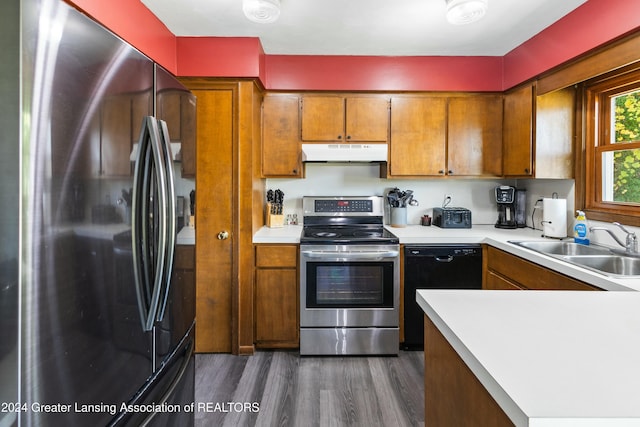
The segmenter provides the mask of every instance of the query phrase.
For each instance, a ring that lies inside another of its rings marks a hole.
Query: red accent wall
[[[64,0],[69,4],[81,10],[106,27],[174,74],[177,74],[176,45],[176,38],[159,19],[154,15],[138,0]]]
[[[581,6],[504,56],[504,90],[512,87],[535,76],[629,32],[640,28],[640,1],[634,0],[589,0]],[[640,51],[637,56],[640,60]]]
[[[178,72],[179,76],[203,77],[236,77],[240,78],[247,77],[251,78],[258,77],[264,82],[266,78],[264,68],[264,59],[265,55],[261,44],[258,38],[248,37],[177,37],[177,52]]]
[[[259,40],[255,38],[176,37],[138,0],[64,0],[84,11],[176,75],[259,78],[269,90],[437,91],[493,91],[507,89],[620,36],[640,29],[640,0],[589,0],[573,12],[502,57],[406,57],[265,55]]]
[[[437,91],[441,90],[464,91],[502,91],[502,57],[394,57],[372,56],[304,56],[266,55],[266,88],[274,90],[344,90],[367,91]]]

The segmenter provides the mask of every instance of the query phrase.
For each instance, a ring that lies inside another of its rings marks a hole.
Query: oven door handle
[[[302,255],[307,258],[319,259],[324,258],[329,258],[333,259],[335,258],[369,260],[380,260],[386,258],[393,258],[399,256],[399,251],[392,250],[390,251],[366,251],[356,252],[334,251],[311,251],[301,251]]]

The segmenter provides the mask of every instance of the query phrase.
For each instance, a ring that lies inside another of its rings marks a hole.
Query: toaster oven
[[[433,209],[433,225],[443,228],[471,228],[472,220],[472,215],[470,210],[460,207],[437,207]]]

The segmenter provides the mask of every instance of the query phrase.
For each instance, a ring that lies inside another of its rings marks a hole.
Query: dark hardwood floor
[[[377,426],[424,426],[424,355],[422,351],[400,352],[399,357],[300,357],[297,352],[279,351],[260,351],[252,356],[236,356],[225,354],[196,354],[195,426]]]

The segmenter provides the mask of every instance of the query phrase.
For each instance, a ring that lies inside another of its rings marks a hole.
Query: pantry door
[[[232,352],[232,283],[234,235],[233,230],[233,209],[234,203],[233,180],[233,90],[229,89],[205,90],[192,90],[197,100],[196,192],[196,352]]]

